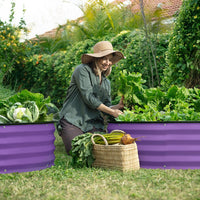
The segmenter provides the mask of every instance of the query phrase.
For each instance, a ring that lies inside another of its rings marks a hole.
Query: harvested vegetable
[[[136,141],[140,141],[139,140],[138,138],[132,138],[130,134],[125,134],[121,139],[121,143],[125,145],[130,144]]]
[[[131,137],[130,134],[125,134],[121,139],[122,144],[127,145],[125,144],[130,144],[134,142],[134,138]]]
[[[70,154],[72,157],[72,163],[71,163],[73,167],[80,167],[78,168],[85,167],[91,167],[94,160],[94,158],[92,154],[92,150],[93,146],[91,139],[92,133],[86,133],[75,137],[72,141],[72,147],[70,153]]]
[[[125,132],[120,130],[115,130],[110,133],[106,134],[102,134],[105,138],[107,141],[109,145],[116,144],[121,142],[121,138],[125,135]],[[101,137],[96,136],[94,139],[94,141],[96,144],[100,144],[104,145],[105,143]]]
[[[94,161],[94,158],[92,152],[93,148],[93,144],[91,140],[91,138],[93,134],[91,133],[86,133],[75,137],[72,141],[72,148],[70,152],[70,154],[72,157],[72,166],[75,167],[91,167]],[[98,134],[100,134],[104,136],[108,143],[108,145],[112,145],[117,144],[123,145],[122,140],[123,137],[128,137],[128,141],[130,141],[130,137],[134,142],[135,140],[136,142],[137,138],[133,138],[128,134],[121,130],[115,130],[110,133],[106,133],[98,132]],[[101,136],[95,136],[93,139],[95,143],[96,144],[105,145],[105,143]]]

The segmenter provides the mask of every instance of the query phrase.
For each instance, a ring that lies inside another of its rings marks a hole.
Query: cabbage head
[[[35,102],[33,101],[28,101],[22,104],[18,102],[16,103],[8,110],[7,115],[8,119],[13,122],[24,123],[33,122],[37,121],[37,120],[39,116],[39,110]]]

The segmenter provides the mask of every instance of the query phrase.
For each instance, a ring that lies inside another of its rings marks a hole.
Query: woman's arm
[[[114,117],[117,117],[123,113],[122,111],[118,109],[114,109],[103,104],[99,104],[101,105],[97,108],[98,110],[111,115]]]

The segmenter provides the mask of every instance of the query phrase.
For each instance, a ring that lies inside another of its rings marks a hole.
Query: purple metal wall
[[[149,168],[153,169],[157,168],[166,169],[200,169],[200,123],[110,123],[108,126],[108,132],[117,129],[123,130],[127,133],[131,134],[132,137],[139,137],[144,136],[141,141],[137,141],[138,151],[141,168]]]
[[[55,148],[54,143],[55,139],[54,135],[55,127],[53,123],[46,123],[48,124],[44,124],[10,125],[4,125],[0,126],[0,173],[25,172],[30,171],[34,171],[43,169],[53,166],[55,158],[54,153]]]

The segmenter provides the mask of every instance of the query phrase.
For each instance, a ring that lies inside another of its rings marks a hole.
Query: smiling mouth
[[[109,66],[107,63],[106,65],[102,65],[104,69],[105,68],[109,67]]]
[[[107,70],[108,69],[108,65],[104,66],[102,66],[103,71],[104,70]]]

